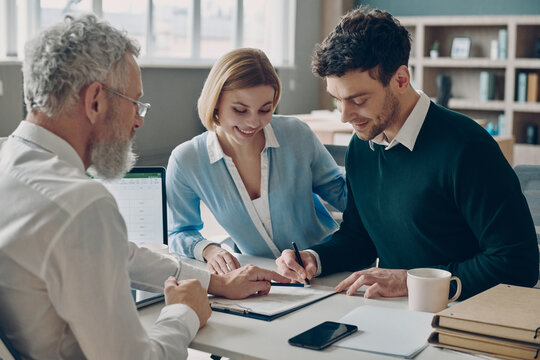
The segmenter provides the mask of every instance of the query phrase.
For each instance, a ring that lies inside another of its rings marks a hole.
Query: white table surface
[[[339,294],[308,306],[289,314],[269,322],[218,312],[213,312],[205,327],[201,328],[190,346],[194,349],[233,359],[358,359],[397,359],[389,356],[340,348],[332,346],[322,351],[316,351],[292,346],[287,343],[288,339],[326,320],[336,321],[357,307],[366,304],[385,307],[407,309],[407,297],[396,298],[364,299],[361,295],[355,296],[348,296]],[[479,359],[473,355],[442,349],[430,345],[414,358],[422,360],[428,360]],[[147,328],[151,327],[157,318],[164,303],[159,303],[139,310],[139,315],[143,325]],[[326,288],[334,286],[348,274],[342,273],[322,278],[317,278],[312,281],[312,286]],[[262,267],[275,269],[275,265],[273,260],[250,257],[240,255],[239,259],[242,264],[251,263]],[[200,265],[201,263],[188,258],[187,262]]]

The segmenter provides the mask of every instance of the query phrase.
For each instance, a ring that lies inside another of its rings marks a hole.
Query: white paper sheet
[[[305,287],[288,287],[272,286],[270,293],[265,296],[259,296],[255,295],[245,299],[239,300],[235,300],[213,297],[209,298],[210,303],[213,308],[244,310],[249,313],[254,313],[264,315],[272,315],[279,314],[283,312],[314,301],[334,293],[332,290],[321,290]]]
[[[427,339],[432,331],[431,322],[433,313],[418,312],[401,309],[365,305],[357,308],[341,318],[340,322],[358,326],[358,332],[335,344],[335,346],[406,358],[412,358],[427,346]]]

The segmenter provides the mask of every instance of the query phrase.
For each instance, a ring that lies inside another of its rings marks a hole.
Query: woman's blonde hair
[[[216,106],[223,91],[242,89],[249,88],[261,85],[268,85],[275,89],[272,110],[275,109],[279,101],[281,93],[281,84],[277,74],[264,52],[258,49],[250,48],[240,48],[232,51],[219,58],[212,68],[205,82],[200,96],[198,100],[198,113],[202,123],[208,130],[215,131],[217,110]]]

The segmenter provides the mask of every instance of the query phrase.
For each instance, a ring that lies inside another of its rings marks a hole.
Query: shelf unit
[[[424,91],[429,97],[436,98],[438,91],[436,80],[438,74],[448,74],[452,82],[450,99],[448,103],[449,108],[463,113],[476,120],[497,121],[500,114],[504,114],[504,124],[500,136],[513,136],[515,140],[513,165],[524,164],[540,164],[540,145],[526,144],[526,130],[529,125],[536,125],[540,134],[540,102],[516,102],[517,74],[522,71],[540,73],[540,58],[535,58],[535,44],[540,35],[540,16],[515,16],[455,16],[399,17],[400,22],[410,32],[412,39],[412,46],[409,66],[412,72],[413,87]],[[494,100],[480,101],[480,74],[483,70],[495,74],[496,91]],[[467,37],[472,40],[468,59],[455,59],[450,57],[452,42],[455,37]],[[490,59],[490,49],[492,40],[499,40],[499,32],[502,28],[507,30],[507,55],[505,59]],[[439,54],[436,59],[429,56],[430,48],[436,39],[439,43]]]

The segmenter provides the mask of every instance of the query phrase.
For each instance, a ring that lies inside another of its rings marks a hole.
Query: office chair
[[[528,203],[535,227],[540,226],[540,165],[517,165],[514,169],[518,177],[524,195]],[[540,235],[537,231],[537,239],[540,252]],[[540,276],[540,267],[539,269],[539,278]],[[540,284],[540,281],[537,285],[537,288]]]
[[[9,340],[2,330],[0,330],[0,359],[3,360],[21,360],[21,358],[19,354],[14,348]]]
[[[535,226],[540,226],[540,166],[532,165],[517,165],[514,169],[518,177],[524,195],[528,203]]]
[[[345,166],[345,157],[347,149],[347,146],[341,145],[336,145],[326,144],[324,145],[336,162],[338,166],[343,167]]]

